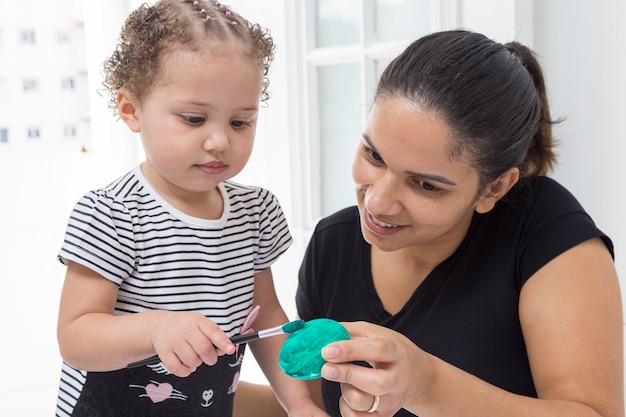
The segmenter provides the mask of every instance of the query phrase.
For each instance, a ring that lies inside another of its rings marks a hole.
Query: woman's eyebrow
[[[445,177],[439,175],[431,174],[420,173],[409,171],[405,171],[405,174],[418,177],[452,186],[456,186],[457,184],[449,179]]]
[[[437,182],[452,186],[456,186],[457,184],[451,180],[445,177],[438,175],[433,174],[419,173],[411,171],[405,171],[405,174],[418,177]],[[369,146],[373,151],[378,152],[376,148],[372,142],[370,137],[365,133],[363,133],[362,136]]]
[[[373,150],[378,153],[378,152],[367,133],[363,133],[362,136],[367,143],[369,147]]]

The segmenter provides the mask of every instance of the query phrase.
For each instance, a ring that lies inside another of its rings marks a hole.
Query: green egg
[[[321,354],[322,349],[327,345],[336,341],[350,339],[349,333],[345,327],[338,322],[330,319],[321,318],[309,321],[305,323],[304,327],[291,334],[286,340],[280,351],[279,360],[279,364],[284,373],[294,378],[302,380],[307,380],[316,379],[321,377],[321,369],[325,362]]]

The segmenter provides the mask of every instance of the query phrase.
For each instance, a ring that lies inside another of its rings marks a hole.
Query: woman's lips
[[[379,235],[390,235],[395,233],[399,231],[403,227],[393,224],[387,223],[375,218],[369,211],[365,211],[364,220],[366,225],[368,229],[375,233]]]

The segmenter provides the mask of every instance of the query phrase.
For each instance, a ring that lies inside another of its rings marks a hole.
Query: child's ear
[[[139,119],[137,114],[138,108],[136,99],[124,88],[122,88],[118,91],[116,100],[117,104],[117,110],[121,120],[125,122],[132,132],[138,133],[140,129]]]
[[[476,204],[475,211],[482,214],[491,211],[495,205],[519,180],[519,168],[510,168],[501,175],[488,186],[485,191]]]

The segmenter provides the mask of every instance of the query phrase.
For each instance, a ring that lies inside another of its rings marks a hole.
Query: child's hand
[[[202,363],[213,365],[217,362],[219,356],[226,354],[231,354],[235,352],[235,347],[225,333],[221,330],[217,324],[199,313],[191,312],[166,312],[155,324],[152,334],[152,342],[153,346],[167,370],[178,377],[186,377],[196,370]]]

